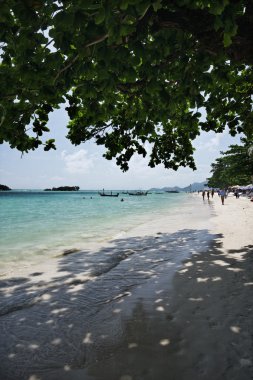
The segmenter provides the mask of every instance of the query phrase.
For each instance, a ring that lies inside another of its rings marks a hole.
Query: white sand
[[[181,216],[165,217],[140,226],[104,248],[101,252],[105,255],[114,250],[127,256],[115,266],[113,262],[99,278],[88,272],[80,254],[74,254],[45,265],[22,273],[21,280],[9,278],[2,289],[2,301],[9,313],[0,316],[1,347],[0,378],[7,380],[58,380],[95,380],[158,380],[162,379],[177,380],[249,380],[253,378],[252,353],[252,300],[253,278],[252,274],[253,252],[253,202],[228,196],[223,207],[217,195],[209,202],[194,194],[189,196],[189,206],[182,208]],[[89,275],[94,280],[86,282]]]
[[[215,226],[215,230],[221,232],[223,235],[222,243],[223,241],[223,247],[225,250],[234,249],[238,249],[249,244],[253,244],[253,203],[246,197],[240,197],[239,199],[235,199],[234,195],[229,195],[225,201],[223,206],[218,197],[214,198],[215,202],[215,210],[217,215],[214,219]]]
[[[216,195],[212,201],[214,206],[215,214],[211,220],[212,222],[211,232],[220,235],[215,239],[212,247],[206,252],[194,255],[184,262],[184,266],[176,275],[174,281],[175,294],[172,309],[177,318],[176,324],[182,328],[181,335],[183,340],[180,365],[176,360],[173,352],[174,363],[172,371],[175,371],[175,378],[184,379],[243,379],[248,380],[253,378],[253,356],[252,343],[253,321],[253,277],[252,273],[253,255],[253,203],[246,198],[237,199],[230,195],[223,206]]]
[[[253,203],[243,198],[228,197],[223,207],[217,195],[209,203],[206,199],[201,205],[200,195],[193,195],[196,201],[195,208],[196,213],[202,212],[203,207],[211,207],[212,211],[211,225],[208,229],[210,233],[217,234],[208,250],[197,249],[188,259],[184,260],[183,266],[175,272],[172,289],[166,283],[166,275],[160,277],[158,282],[144,291],[140,290],[135,296],[136,308],[134,318],[129,324],[124,343],[112,357],[90,366],[89,371],[82,372],[91,375],[90,379],[110,379],[133,380],[137,379],[214,380],[253,380],[253,354],[252,343],[253,321],[253,277],[252,273],[253,255]],[[135,301],[130,299],[126,307]],[[199,228],[206,227],[203,222]]]

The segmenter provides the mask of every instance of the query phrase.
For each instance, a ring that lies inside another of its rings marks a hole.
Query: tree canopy
[[[198,0],[42,0],[1,0],[0,25],[0,88],[0,142],[8,141],[10,146],[24,152],[35,149],[44,144],[45,151],[55,147],[55,140],[45,137],[49,131],[47,124],[50,112],[64,104],[69,115],[68,138],[76,145],[91,139],[106,147],[105,158],[116,157],[117,164],[124,170],[128,170],[128,163],[134,153],[146,155],[145,143],[150,143],[152,147],[149,164],[152,167],[162,162],[166,168],[176,169],[180,166],[188,166],[195,169],[192,142],[201,130],[223,132],[227,125],[231,135],[242,132],[248,136],[252,136],[252,120],[253,4],[251,0],[222,0],[218,1]]]
[[[235,185],[247,185],[252,182],[253,168],[253,160],[250,156],[248,151],[250,146],[250,144],[246,139],[242,139],[243,145],[231,145],[226,152],[221,152],[222,156],[215,161],[211,166],[212,167],[211,171],[212,175],[208,180],[208,186],[218,188],[227,187]]]

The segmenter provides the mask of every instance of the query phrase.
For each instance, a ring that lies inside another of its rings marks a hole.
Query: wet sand
[[[165,218],[140,226],[127,235],[89,253],[74,253],[36,268],[29,268],[17,275],[0,279],[0,358],[0,379],[7,380],[63,379],[151,380],[161,379],[178,380],[190,379],[217,380],[248,380],[253,378],[252,347],[252,298],[253,280],[252,271],[253,235],[252,203],[245,199],[228,198],[223,207],[216,195],[213,200],[203,202],[200,195],[189,195],[189,205],[173,218]],[[98,265],[97,256],[102,257]]]

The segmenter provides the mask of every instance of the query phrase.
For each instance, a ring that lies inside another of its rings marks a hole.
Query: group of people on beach
[[[233,193],[236,199],[239,199],[240,195],[244,195],[248,197],[252,203],[253,201],[253,187],[248,190],[245,190],[244,188],[244,193],[242,192],[240,192],[240,188],[234,189],[233,187],[225,189],[226,188],[224,188],[216,190],[212,189],[210,190],[209,188],[208,190],[204,189],[202,190],[202,197],[204,201],[205,199],[206,195],[209,202],[210,197],[210,193],[213,199],[213,197],[215,192],[217,191],[217,193],[221,200],[222,205],[224,205],[224,202],[227,197],[229,193]],[[198,191],[199,194],[201,191]]]
[[[210,193],[212,198],[213,198],[215,192],[214,189],[210,189],[212,190],[202,190],[202,197],[204,201],[206,195],[207,197],[208,201],[210,198]],[[227,194],[225,189],[219,189],[217,192],[221,199],[222,206],[223,204],[224,206],[224,201]]]
[[[205,199],[205,195],[207,195],[207,198],[209,201],[210,197],[210,192],[211,194],[212,199],[214,195],[214,189],[210,190],[212,191],[208,190],[207,191],[203,190],[202,192],[202,196],[203,200]]]

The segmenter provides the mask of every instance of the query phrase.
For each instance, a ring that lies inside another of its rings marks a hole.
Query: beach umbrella
[[[253,190],[253,186],[251,183],[250,185],[242,186],[239,188],[242,190]]]

